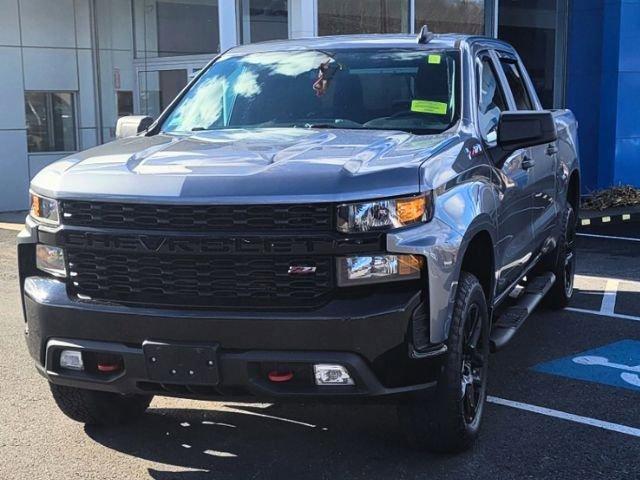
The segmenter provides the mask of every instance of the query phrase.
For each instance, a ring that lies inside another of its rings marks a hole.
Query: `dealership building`
[[[189,80],[217,53],[239,44],[275,39],[357,33],[415,33],[425,22],[433,32],[466,32],[497,37],[511,42],[521,54],[545,108],[571,108],[579,119],[584,191],[621,183],[640,185],[640,169],[635,165],[640,155],[640,23],[640,0],[0,0],[0,146],[0,212],[27,208],[29,180],[43,167],[71,153],[113,140],[118,117],[137,113],[156,117]]]

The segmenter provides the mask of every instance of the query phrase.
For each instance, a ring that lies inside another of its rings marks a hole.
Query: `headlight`
[[[55,226],[59,225],[59,210],[57,201],[43,197],[33,193],[30,193],[30,216],[39,222],[48,225]]]
[[[342,287],[384,282],[404,280],[414,280],[420,278],[424,260],[422,256],[408,255],[375,255],[371,256],[357,256],[337,258],[338,285]]]
[[[57,277],[66,277],[67,275],[63,248],[39,244],[36,247],[36,265],[38,269]]]
[[[347,233],[385,230],[402,227],[430,220],[432,209],[432,195],[421,195],[411,197],[377,200],[369,202],[343,204],[338,206],[337,219],[337,229],[342,232]]]

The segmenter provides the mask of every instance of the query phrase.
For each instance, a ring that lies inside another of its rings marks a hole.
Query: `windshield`
[[[162,124],[163,132],[183,132],[229,128],[296,127],[307,128],[358,128],[402,130],[420,134],[442,133],[456,123],[458,106],[456,83],[458,56],[456,51],[422,51],[403,49],[368,49],[364,50],[337,50],[333,52],[314,50],[252,53],[242,56],[226,56],[213,63],[184,96]]]

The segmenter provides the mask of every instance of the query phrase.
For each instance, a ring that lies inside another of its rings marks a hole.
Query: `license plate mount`
[[[151,381],[160,383],[198,385],[217,385],[220,381],[218,357],[218,345],[186,344],[177,344],[152,341],[144,341],[143,348],[148,376]]]

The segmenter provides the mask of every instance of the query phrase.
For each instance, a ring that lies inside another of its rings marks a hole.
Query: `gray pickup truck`
[[[28,349],[60,409],[72,419],[90,424],[117,424],[140,418],[155,394],[215,400],[308,401],[389,401],[397,404],[400,423],[412,445],[438,451],[461,451],[477,437],[486,397],[489,353],[505,346],[543,298],[550,308],[564,308],[572,295],[575,260],[574,239],[580,188],[576,122],[570,110],[543,111],[523,63],[510,45],[493,39],[458,35],[432,35],[424,28],[418,37],[405,35],[346,36],[270,42],[233,48],[211,61],[155,121],[146,117],[124,117],[118,124],[118,141],[69,156],[41,171],[31,183],[31,210],[18,240],[19,267]]]

